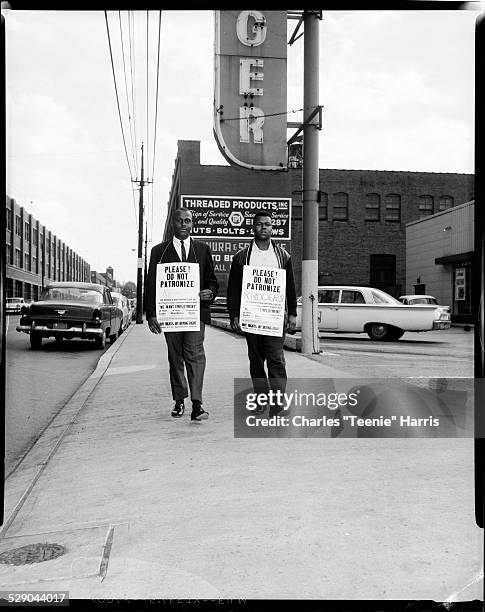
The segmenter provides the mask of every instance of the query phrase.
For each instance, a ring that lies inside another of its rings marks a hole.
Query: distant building
[[[320,284],[341,284],[368,285],[380,288],[396,296],[404,293],[406,282],[406,224],[469,201],[474,198],[474,178],[472,174],[332,169],[319,169],[320,181],[318,266]],[[200,164],[200,141],[179,141],[168,204],[168,214],[163,239],[171,237],[171,212],[180,206],[180,195],[196,195],[216,198],[220,196],[280,198],[292,198],[291,240],[281,244],[292,254],[297,289],[301,288],[302,229],[302,154],[301,143],[294,143],[290,150],[289,172],[264,172],[229,166]],[[213,252],[222,296],[226,290],[228,271],[227,261],[242,244],[240,240],[232,240],[223,238],[206,240]]]
[[[458,323],[473,323],[472,302],[472,274],[474,251],[474,202],[470,201],[450,209],[410,223],[406,227],[406,294],[430,294],[437,298],[439,304],[450,305],[452,321]]]
[[[102,273],[95,271],[91,271],[91,282],[104,285],[108,287],[113,290],[119,285],[114,278],[114,271],[112,267],[108,267],[104,273]]]
[[[6,297],[22,297],[27,300],[37,300],[43,287],[51,281],[71,281],[90,282],[90,267],[88,263],[30,214],[12,198],[7,195],[6,200]]]

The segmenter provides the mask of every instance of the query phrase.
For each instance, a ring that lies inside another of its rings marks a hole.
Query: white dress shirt
[[[182,241],[180,240],[174,236],[173,239],[173,244],[176,251],[181,261],[182,261],[181,244]],[[186,255],[187,260],[188,258],[191,245],[191,240],[190,236],[184,240],[184,244]]]

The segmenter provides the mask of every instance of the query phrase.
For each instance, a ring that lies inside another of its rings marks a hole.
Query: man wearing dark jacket
[[[296,311],[297,303],[292,264],[290,256],[285,250],[272,242],[272,219],[270,214],[265,212],[258,212],[253,219],[253,231],[254,239],[250,245],[235,254],[231,266],[227,291],[227,308],[230,316],[231,326],[234,331],[241,331],[239,322],[243,271],[244,265],[259,266],[267,268],[280,268],[286,270],[286,292],[285,319],[282,337],[269,336],[250,333],[244,333],[247,343],[251,377],[253,382],[253,388],[256,393],[265,393],[270,389],[285,392],[287,377],[283,345],[285,333],[294,331],[296,323]],[[267,376],[264,365],[266,361],[268,372]]]
[[[188,395],[189,387],[192,403],[191,420],[199,421],[208,417],[208,412],[202,408],[202,390],[206,361],[203,343],[204,339],[205,324],[210,324],[210,305],[218,293],[218,283],[215,276],[212,255],[208,245],[190,237],[192,226],[192,214],[188,209],[175,209],[172,221],[174,237],[152,248],[147,278],[146,297],[147,297],[146,316],[149,328],[152,333],[161,334],[161,329],[156,316],[156,280],[158,263],[181,262],[185,261],[199,264],[200,296],[200,331],[164,332],[168,350],[171,389],[175,405],[171,413],[174,418],[182,417],[184,413],[184,400]],[[184,371],[184,364],[187,372],[188,386]]]

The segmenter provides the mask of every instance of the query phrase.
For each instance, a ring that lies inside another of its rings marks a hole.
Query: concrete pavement
[[[65,546],[65,554],[53,560],[25,566],[0,565],[0,590],[68,590],[72,598],[162,598],[401,599],[468,600],[482,597],[482,531],[475,526],[473,512],[473,441],[469,439],[233,439],[233,378],[248,375],[245,339],[220,329],[207,328],[205,345],[208,363],[205,380],[205,407],[211,412],[208,422],[190,423],[190,409],[183,419],[172,420],[166,346],[162,336],[152,336],[145,325],[133,325],[101,358],[96,370],[54,420],[6,483],[6,521],[1,533],[0,553],[28,544],[53,543]],[[286,351],[289,377],[345,377],[345,373],[294,352]]]

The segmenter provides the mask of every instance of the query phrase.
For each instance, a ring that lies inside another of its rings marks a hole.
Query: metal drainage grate
[[[0,564],[7,564],[16,566],[30,564],[38,563],[54,559],[64,554],[66,549],[62,546],[57,544],[41,543],[27,545],[13,550],[4,552],[0,554]]]

